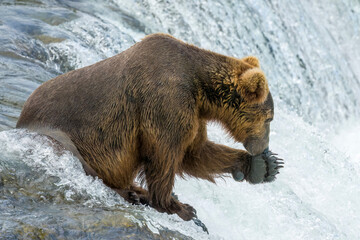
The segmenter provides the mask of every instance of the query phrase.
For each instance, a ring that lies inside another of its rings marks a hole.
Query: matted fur
[[[220,122],[237,141],[243,142],[249,139],[263,139],[266,132],[265,120],[273,116],[273,106],[263,102],[271,97],[265,77],[259,69],[259,61],[254,57],[238,59],[211,52],[185,43],[166,34],[154,34],[148,36],[124,52],[90,66],[69,72],[46,82],[36,89],[26,102],[17,124],[17,128],[27,128],[60,139],[66,139],[64,146],[71,150],[75,149],[87,172],[91,169],[109,186],[115,189],[130,202],[134,194],[140,194],[142,199],[158,210],[177,214],[185,220],[190,220],[195,214],[190,206],[181,203],[171,196],[176,174],[188,175],[213,181],[215,177],[240,169],[247,177],[251,156],[248,152],[213,143],[207,139],[206,122],[212,120]],[[134,186],[134,179],[142,169],[148,191]],[[68,138],[57,137],[59,132]]]

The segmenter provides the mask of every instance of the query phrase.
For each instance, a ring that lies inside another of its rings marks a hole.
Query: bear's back
[[[66,132],[79,131],[90,126],[95,127],[102,125],[106,122],[110,125],[123,121],[129,124],[129,118],[134,125],[140,120],[141,108],[155,104],[154,99],[175,98],[187,99],[195,91],[193,83],[187,80],[188,76],[183,76],[190,73],[184,69],[189,67],[184,50],[188,45],[168,35],[162,34],[153,34],[121,53],[115,56],[86,67],[66,73],[44,83],[31,94],[24,106],[17,124],[18,128],[26,127],[43,126],[60,129]],[[181,89],[183,95],[179,95],[177,89]]]

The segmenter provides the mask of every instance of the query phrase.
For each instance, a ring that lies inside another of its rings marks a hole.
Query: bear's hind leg
[[[135,192],[139,198],[140,203],[144,205],[149,205],[149,198],[148,194],[149,195],[147,190],[146,190],[141,187],[137,186],[134,183],[131,187],[131,190]]]
[[[145,205],[149,205],[148,192],[148,191],[138,186],[134,183],[127,189],[116,188],[112,187],[113,190],[115,191],[122,197],[127,201],[135,205],[139,205],[141,204]]]

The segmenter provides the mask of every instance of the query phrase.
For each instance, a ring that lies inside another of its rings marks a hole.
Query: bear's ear
[[[260,68],[260,64],[258,59],[256,57],[252,56],[247,56],[249,57],[242,58],[241,60],[249,64],[254,67]]]
[[[238,75],[236,80],[234,83],[238,92],[239,92],[241,97],[247,102],[253,104],[257,103],[259,104],[264,102],[269,92],[268,84],[264,74],[259,68],[251,68],[242,73],[243,74]]]

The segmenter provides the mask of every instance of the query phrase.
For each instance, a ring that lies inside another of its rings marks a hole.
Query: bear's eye
[[[269,118],[265,120],[266,123],[270,123],[273,119],[274,118]]]

